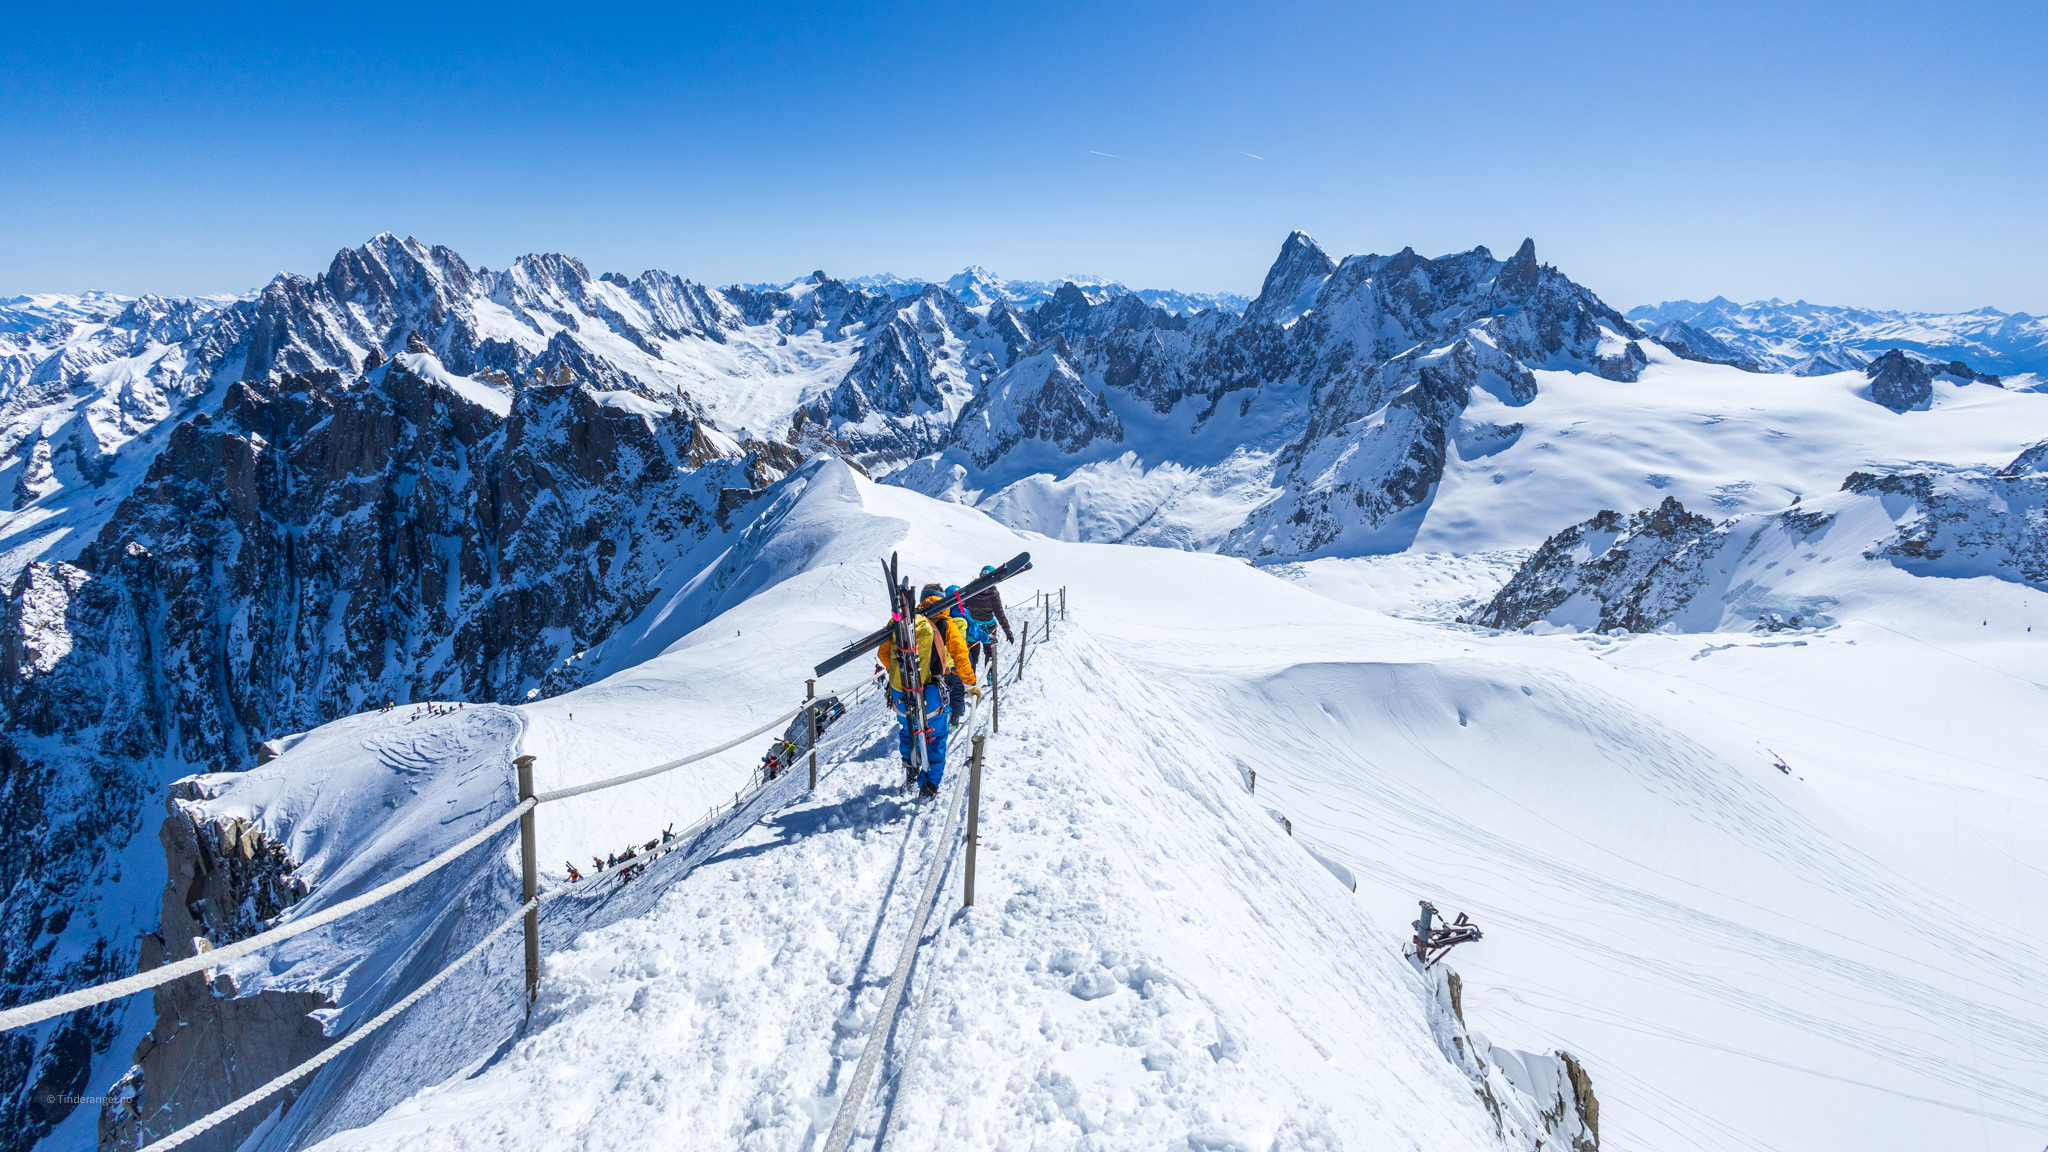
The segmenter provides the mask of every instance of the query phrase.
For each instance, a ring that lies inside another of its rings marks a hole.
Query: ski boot
[[[928,780],[920,782],[918,795],[921,800],[927,800],[935,798],[938,792],[937,785]]]
[[[904,772],[904,780],[901,790],[906,795],[917,782],[917,770],[913,762],[907,758],[902,760]]]

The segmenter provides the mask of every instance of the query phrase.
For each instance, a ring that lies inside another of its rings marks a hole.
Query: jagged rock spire
[[[1265,280],[1260,295],[1246,311],[1247,318],[1256,321],[1276,319],[1305,292],[1335,271],[1337,265],[1306,232],[1296,230],[1288,236]]]
[[[1518,250],[1503,266],[1496,279],[1496,294],[1513,298],[1525,296],[1535,289],[1540,266],[1537,260],[1533,238],[1525,238]]]

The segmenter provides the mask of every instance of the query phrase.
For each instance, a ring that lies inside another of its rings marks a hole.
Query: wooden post
[[[809,788],[814,792],[817,784],[817,758],[815,746],[817,735],[817,719],[815,705],[815,679],[807,679],[806,706],[808,721],[809,753]]]
[[[1255,794],[1256,786],[1256,769],[1248,769],[1249,777],[1249,791]]]
[[[974,886],[978,837],[978,813],[981,788],[982,764],[984,736],[977,734],[973,737],[968,800],[970,812],[967,834],[967,850],[963,906],[972,906],[974,901]]]
[[[522,878],[522,903],[532,905],[537,894],[537,856],[534,809],[528,809],[520,818],[520,839]],[[541,968],[538,917],[538,907],[528,907],[524,919],[524,940],[528,1015],[537,996]],[[525,755],[515,760],[519,798],[522,803],[534,797],[533,778],[534,755]]]
[[[1028,620],[1025,620],[1026,625],[1019,643],[1019,658],[1014,677],[1021,682],[1029,636],[1029,629]]]
[[[1060,606],[1059,609],[1061,619],[1064,620],[1066,616],[1066,590],[1065,586],[1061,586],[1059,593]]]

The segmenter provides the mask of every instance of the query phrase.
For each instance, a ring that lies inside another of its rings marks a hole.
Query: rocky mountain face
[[[257,763],[260,742],[392,700],[510,701],[575,683],[569,660],[643,608],[663,569],[801,459],[789,444],[732,440],[679,397],[593,387],[562,366],[554,378],[455,377],[429,352],[401,353],[354,379],[331,370],[232,383],[216,408],[177,424],[98,536],[70,559],[29,561],[12,584],[0,679],[8,726],[0,741],[10,868],[4,897],[6,1001],[23,1002],[118,973],[134,964],[135,909],[121,906],[120,870],[166,780],[195,771],[234,771]],[[83,1013],[5,1043],[6,1127],[24,1148],[66,1112],[37,1101],[77,1095],[92,1053],[111,1043],[115,1013]]]
[[[1953,361],[1946,364],[1931,364],[1894,348],[1872,361],[1864,370],[1871,383],[1871,400],[1896,412],[1926,409],[1934,395],[1934,381],[1947,376],[1957,384],[1982,383],[2000,384],[2000,377],[1973,371],[1965,362]]]
[[[1850,474],[1838,492],[1773,513],[1747,515],[1716,523],[1667,498],[1658,508],[1627,515],[1608,510],[1550,536],[1471,623],[1510,630],[1541,624],[1606,632],[1753,630],[1774,631],[1831,624],[1849,572],[1858,564],[1882,563],[1919,576],[1962,578],[1990,575],[2048,591],[2048,443],[2044,441],[1995,472],[1933,467]]]
[[[1646,362],[1639,331],[1588,291],[1537,260],[1531,241],[1505,262],[1481,248],[1431,261],[1411,251],[1331,260],[1305,233],[1287,238],[1259,296],[1242,315],[1177,316],[1127,296],[1097,303],[1070,285],[1018,320],[1028,342],[965,411],[938,455],[918,460],[890,478],[929,493],[997,509],[1019,503],[1002,489],[1040,471],[1069,471],[1131,452],[1178,468],[1176,482],[1090,508],[1085,490],[1065,495],[1079,538],[1214,548],[1254,557],[1305,557],[1339,549],[1397,551],[1403,516],[1425,507],[1474,390],[1483,389],[1513,407],[1535,396],[1532,368],[1573,368],[1631,381]],[[1215,480],[1223,475],[1235,493],[1261,491],[1257,501],[1226,498],[1220,518]],[[1510,439],[1520,427],[1490,424],[1465,435]],[[1035,416],[999,429],[998,411]],[[1055,408],[1069,413],[1065,424],[1035,415]],[[1044,508],[1019,513],[1045,521]]]
[[[1932,361],[1966,360],[1980,369],[2000,374],[2048,374],[2048,319],[1986,308],[1972,312],[1947,314],[1884,311],[1771,300],[1742,305],[1718,296],[1706,303],[1678,300],[1628,309],[1626,317],[1664,337],[1664,326],[1676,322],[1708,335],[1729,352],[1729,361],[1749,361],[1767,370],[1816,375],[1861,368],[1889,349],[1904,349]],[[1718,353],[1694,347],[1694,352],[1721,359]]]

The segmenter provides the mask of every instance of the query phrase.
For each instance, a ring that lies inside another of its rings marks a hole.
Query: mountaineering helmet
[[[994,573],[995,569],[993,565],[985,565],[981,571],[981,575],[990,575]]]

